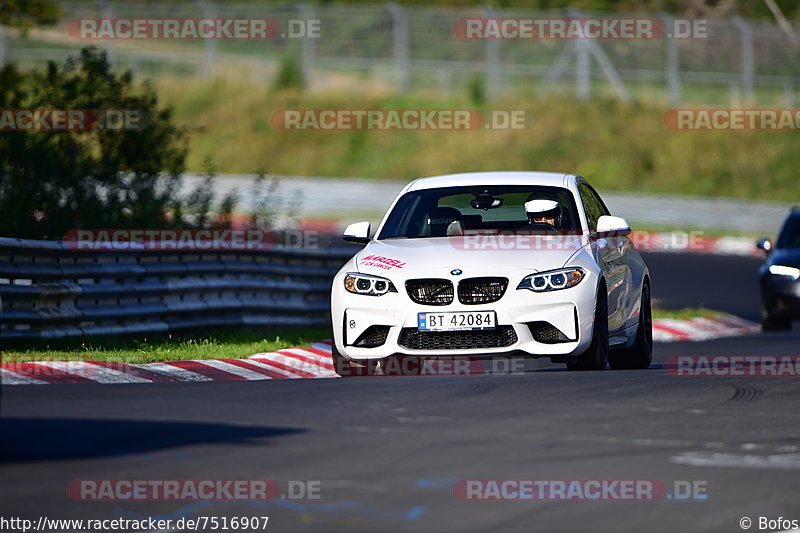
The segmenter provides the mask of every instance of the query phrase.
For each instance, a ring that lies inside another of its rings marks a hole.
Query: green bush
[[[281,63],[279,72],[273,84],[273,90],[291,89],[292,88],[301,89],[303,84],[302,73],[295,59],[287,56],[283,60]]]
[[[213,197],[206,186],[204,195],[197,191],[185,198],[180,195],[181,177],[187,151],[184,130],[173,124],[171,109],[160,107],[154,90],[148,83],[136,84],[130,72],[115,75],[103,53],[90,48],[82,50],[78,60],[70,59],[60,66],[50,62],[45,71],[20,72],[11,64],[0,70],[0,109],[113,110],[134,110],[142,118],[137,129],[93,129],[85,131],[5,131],[0,134],[0,236],[59,239],[71,229],[211,227],[231,217],[209,216],[213,209]],[[222,201],[222,211],[233,209],[233,199],[227,198]]]

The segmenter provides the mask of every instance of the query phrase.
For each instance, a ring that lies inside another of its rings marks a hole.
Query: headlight
[[[348,273],[344,279],[344,286],[347,291],[352,293],[365,295],[380,296],[389,292],[398,292],[391,281],[385,278],[357,273]]]
[[[578,284],[586,274],[583,269],[575,267],[555,270],[534,274],[525,277],[519,284],[517,289],[528,289],[537,292],[544,292],[569,288]]]
[[[768,270],[771,274],[775,275],[786,276],[790,277],[794,280],[800,279],[800,269],[798,268],[779,265],[771,265]]]

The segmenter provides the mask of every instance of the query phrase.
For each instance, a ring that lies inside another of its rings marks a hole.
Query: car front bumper
[[[768,274],[761,278],[761,288],[762,302],[765,309],[775,318],[789,318],[800,319],[800,280],[795,280],[787,279],[783,276],[775,276]]]
[[[514,353],[565,360],[584,351],[591,341],[597,285],[597,275],[590,273],[575,287],[551,292],[539,293],[524,289],[516,289],[519,280],[510,281],[506,292],[499,301],[488,304],[464,305],[455,300],[451,305],[437,306],[416,304],[408,297],[404,285],[396,283],[398,292],[377,297],[352,294],[344,290],[339,277],[335,280],[332,296],[332,309],[334,340],[339,353],[353,360],[379,359],[392,355],[449,356],[487,356]],[[496,313],[496,331],[422,332],[418,330],[418,312],[449,312],[492,311]],[[386,338],[378,345],[363,346],[365,340],[375,340],[372,327],[381,327]],[[554,342],[551,335],[542,335],[543,330],[552,333],[544,324],[548,324],[560,331],[559,339]]]

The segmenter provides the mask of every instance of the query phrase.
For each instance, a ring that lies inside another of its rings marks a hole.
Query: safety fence
[[[510,95],[535,96],[551,93],[572,93],[582,99],[604,95],[620,98],[655,101],[672,104],[745,105],[756,104],[794,107],[800,83],[800,42],[797,24],[737,18],[680,19],[661,13],[632,14],[567,10],[540,10],[383,4],[355,4],[194,1],[137,2],[57,0],[65,16],[56,25],[32,29],[26,37],[0,26],[0,62],[13,61],[25,66],[42,66],[47,60],[62,61],[86,44],[104,48],[115,67],[130,68],[144,77],[178,76],[208,80],[213,78],[240,79],[263,84],[275,83],[287,61],[292,61],[308,89],[362,90],[367,87],[396,91],[429,90],[459,93],[482,91],[489,100]],[[283,32],[271,39],[86,39],[69,31],[70,23],[87,19],[128,20],[178,19],[257,19],[274,20]],[[468,19],[581,19],[635,21],[645,17],[664,30],[658,38],[558,39],[466,39],[458,35],[459,22]]]
[[[329,296],[332,276],[353,253],[352,248],[195,251],[191,250],[164,251],[115,249],[99,251],[75,250],[61,242],[0,238],[0,299],[3,305],[0,320],[0,340],[72,337],[94,335],[151,334],[210,327],[239,326],[308,326],[326,324],[329,320]]]

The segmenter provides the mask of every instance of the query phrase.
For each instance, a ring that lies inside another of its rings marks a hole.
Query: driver
[[[554,228],[557,228],[556,220],[560,219],[561,207],[559,203],[553,200],[543,199],[534,199],[528,201],[524,204],[529,223],[547,224]]]

